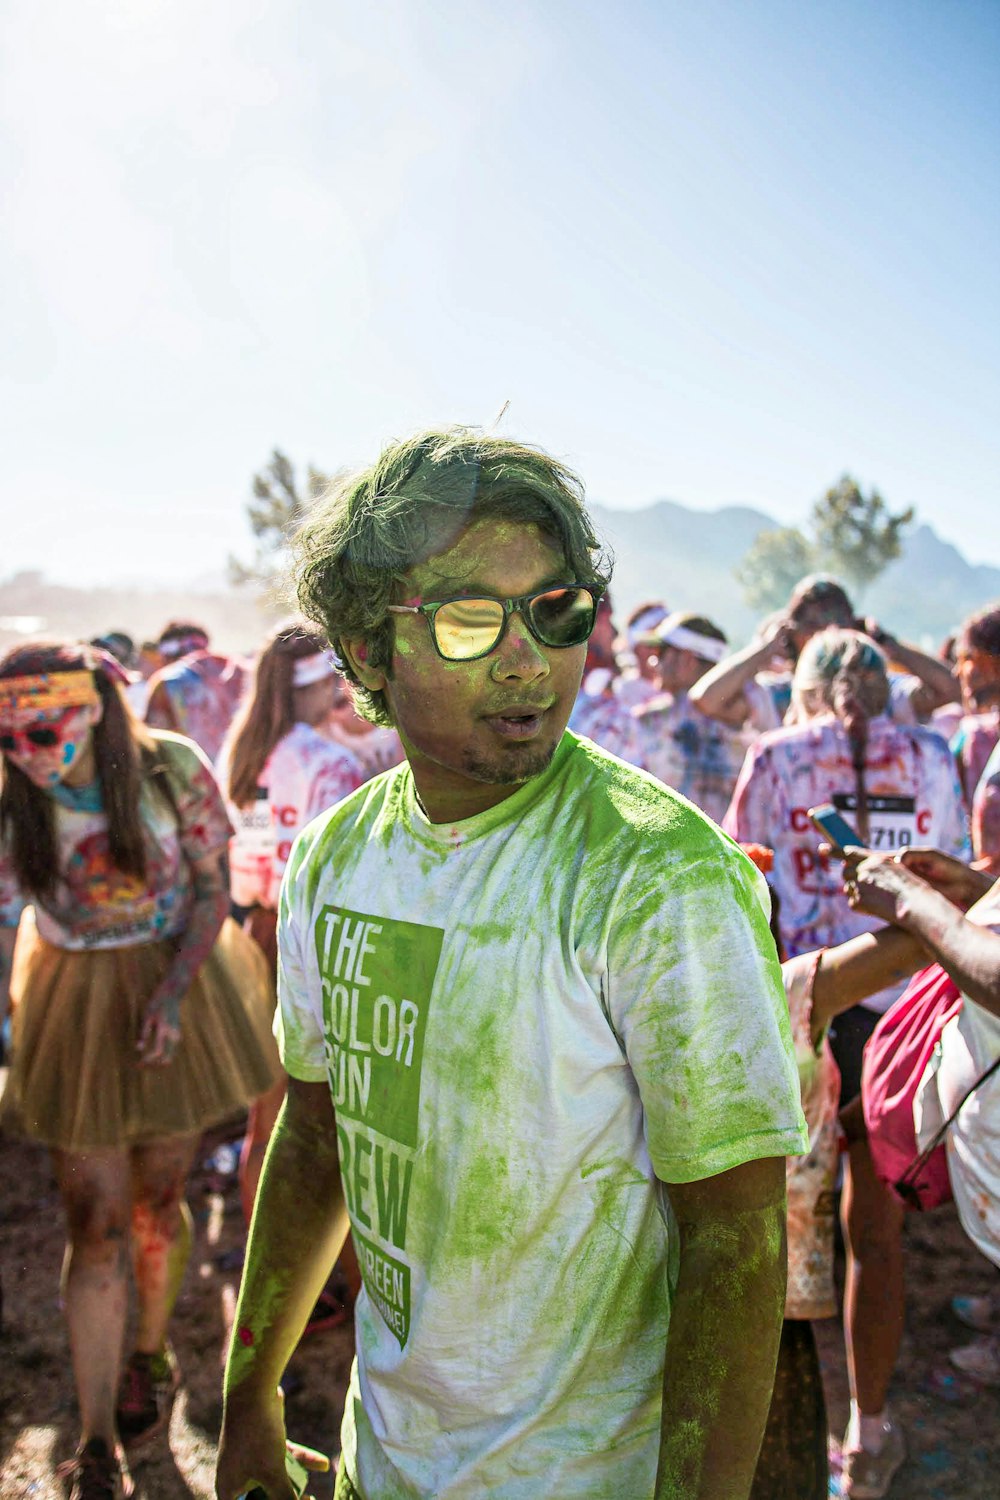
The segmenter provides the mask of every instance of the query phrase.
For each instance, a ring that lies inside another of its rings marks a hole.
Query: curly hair
[[[387,605],[400,601],[408,571],[451,546],[471,522],[485,517],[536,525],[561,548],[577,582],[603,590],[610,576],[610,560],[600,545],[584,505],[582,483],[572,471],[539,449],[467,427],[426,431],[388,446],[371,467],[334,481],[293,540],[294,571],[300,608],[305,616],[323,627],[350,686],[359,713],[376,724],[392,723],[383,692],[368,690],[356,676],[341,645],[344,639],[365,639],[368,664],[390,675],[395,629]]]

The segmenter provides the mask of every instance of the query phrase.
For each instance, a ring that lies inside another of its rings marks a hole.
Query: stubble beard
[[[544,746],[528,745],[494,756],[488,757],[469,752],[463,759],[463,772],[471,779],[487,785],[516,785],[526,782],[543,773],[551,765],[559,740]]]

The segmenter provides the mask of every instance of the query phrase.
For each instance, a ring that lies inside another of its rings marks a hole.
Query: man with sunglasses
[[[784,1155],[806,1149],[787,1018],[761,881],[747,859],[701,814],[656,781],[566,731],[605,577],[577,479],[544,452],[460,429],[393,444],[369,470],[338,483],[299,537],[299,599],[333,642],[361,712],[398,730],[407,759],[310,825],[294,846],[280,902],[281,1051],[291,1082],[262,1178],[230,1353],[217,1485],[222,1500],[255,1483],[287,1500],[278,1380],[349,1227],[364,1277],[336,1493],[340,1500],[470,1500],[492,1492],[512,1500],[748,1496],[768,1405],[784,1296]]]

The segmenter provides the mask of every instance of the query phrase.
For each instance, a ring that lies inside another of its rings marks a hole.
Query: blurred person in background
[[[804,646],[817,632],[831,626],[862,629],[884,648],[888,659],[899,669],[890,674],[889,716],[904,724],[927,718],[934,709],[956,697],[956,685],[947,665],[916,647],[899,642],[873,620],[858,621],[846,590],[835,578],[815,573],[802,579],[793,590],[785,611],[769,618],[756,640],[710,669],[692,691],[691,700],[700,711],[735,727],[745,724],[759,733],[802,718],[803,707],[792,703],[792,673]],[[775,656],[787,661],[785,670],[773,671]]]
[[[218,755],[225,734],[241,700],[247,681],[247,671],[239,660],[210,651],[208,633],[200,626],[189,622],[173,621],[164,629],[157,645],[165,664],[150,678],[145,720],[150,727],[172,730],[193,739],[213,763]]]
[[[621,670],[617,683],[618,696],[624,706],[633,709],[654,697],[660,690],[658,662],[659,643],[654,632],[670,612],[661,601],[648,601],[636,606],[626,621],[624,646],[616,655]]]
[[[322,733],[351,753],[361,764],[366,780],[399,764],[403,758],[403,750],[397,732],[390,727],[369,722],[358,713],[344,679],[338,675],[335,679],[333,702],[329,717],[321,729]]]
[[[788,957],[840,942],[872,928],[872,920],[852,909],[843,891],[838,867],[819,852],[820,839],[808,817],[809,807],[832,802],[858,833],[859,842],[880,852],[930,842],[964,860],[970,856],[967,823],[954,763],[942,738],[923,726],[897,724],[887,713],[890,689],[885,655],[872,639],[852,629],[831,627],[813,636],[798,657],[793,690],[794,706],[804,721],[763,734],[746,756],[723,827],[741,842],[757,842],[775,850],[771,881],[781,901],[781,931]],[[842,1074],[844,1102],[859,1092],[861,1053],[879,1014],[897,997],[891,989],[840,1016],[830,1033],[833,1051]]]
[[[989,758],[1000,737],[1000,605],[991,605],[968,618],[959,629],[955,642],[955,674],[960,687],[963,714],[951,741],[967,803],[970,807]]]
[[[277,909],[281,880],[296,836],[310,821],[361,785],[367,777],[359,760],[325,733],[332,707],[343,686],[322,637],[299,623],[280,626],[265,643],[256,665],[250,693],[232,725],[215,766],[234,830],[229,846],[230,895],[235,907],[245,913],[244,927],[261,948],[275,977],[277,968]],[[254,1103],[240,1161],[240,1180],[245,1218],[249,1224],[267,1142],[285,1094],[286,1081],[283,1075],[272,1090]]]
[[[187,739],[149,730],[133,717],[121,691],[122,669],[110,656],[89,646],[36,642],[8,649],[0,658],[0,953],[13,1004],[13,1061],[3,1102],[4,1120],[49,1147],[69,1231],[62,1284],[81,1424],[80,1450],[65,1469],[72,1500],[103,1500],[132,1493],[117,1439],[137,1446],[164,1428],[180,1378],[166,1329],[192,1243],[191,1217],[183,1198],[186,1178],[203,1129],[234,1115],[273,1084],[279,1066],[270,1027],[274,991],[265,964],[255,946],[225,917],[229,906],[222,863],[231,827],[204,753]],[[138,1307],[134,1349],[122,1371],[131,1250]]]
[[[692,613],[676,612],[665,618],[650,635],[659,645],[655,660],[662,691],[634,711],[639,732],[639,764],[666,784],[678,791],[720,824],[729,805],[748,743],[741,733],[696,711],[690,703],[690,690],[703,674],[726,654],[726,636],[710,619]]]

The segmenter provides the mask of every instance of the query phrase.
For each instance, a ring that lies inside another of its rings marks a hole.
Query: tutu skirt
[[[181,1040],[171,1062],[164,1066],[142,1066],[136,1050],[147,1002],[172,962],[177,942],[167,939],[134,946],[78,951],[60,949],[42,940],[27,913],[19,929],[12,980],[13,1058],[0,1116],[4,1125],[60,1149],[73,1152],[124,1147],[166,1137],[195,1134],[237,1114],[281,1076],[271,1025],[275,1004],[273,982],[260,949],[229,919],[225,922],[214,947],[180,1004]]]

